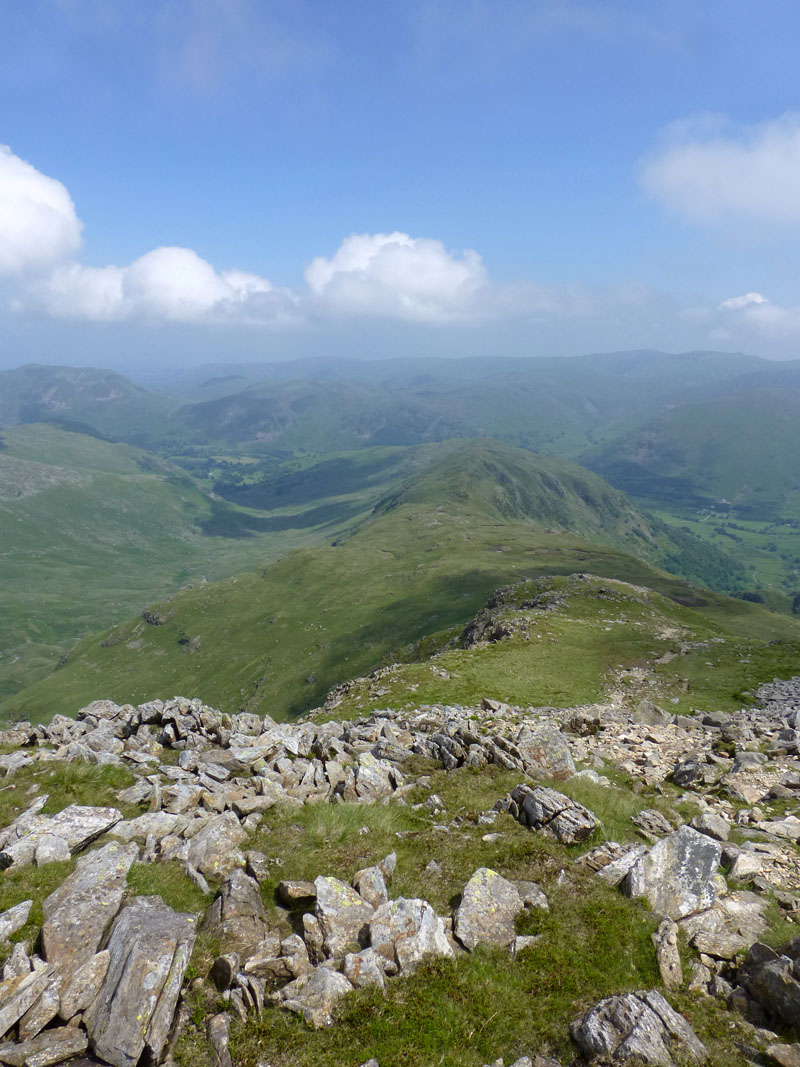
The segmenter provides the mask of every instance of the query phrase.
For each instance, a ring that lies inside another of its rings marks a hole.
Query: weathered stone
[[[18,1025],[18,1039],[23,1042],[35,1037],[55,1018],[58,1013],[62,978],[58,973],[54,973],[51,977],[50,983],[44,989],[39,997],[27,1012],[21,1018]]]
[[[298,880],[282,880],[278,886],[278,896],[282,904],[289,908],[312,903],[316,898],[316,887],[314,882]]]
[[[405,973],[412,971],[427,954],[452,957],[454,952],[445,932],[443,920],[437,916],[429,903],[420,899],[399,898],[383,905],[376,910],[369,927],[370,945],[389,965],[391,969]]]
[[[515,918],[525,905],[516,886],[489,868],[480,868],[472,876],[464,888],[462,899],[454,915],[454,934],[464,947],[471,951],[479,943],[509,945],[516,934]]]
[[[728,820],[721,816],[710,812],[705,812],[692,819],[690,826],[700,832],[712,837],[720,841],[727,841],[731,830],[731,824]]]
[[[384,988],[385,982],[383,966],[380,958],[374,948],[370,947],[358,953],[350,953],[345,956],[343,967],[343,973],[355,988],[375,987]]]
[[[50,983],[54,971],[50,965],[16,978],[0,982],[0,1037],[4,1036],[33,1005]]]
[[[70,805],[54,816],[35,816],[25,836],[6,846],[0,854],[0,867],[5,868],[22,866],[33,861],[38,842],[46,835],[61,837],[66,841],[71,853],[79,850],[97,837],[111,829],[122,817],[118,809],[107,807],[93,807]]]
[[[86,1034],[78,1028],[66,1026],[48,1030],[30,1039],[11,1045],[0,1046],[0,1061],[13,1067],[52,1067],[87,1051],[88,1041]]]
[[[196,936],[196,924],[194,916],[174,912],[158,897],[133,897],[114,922],[107,944],[110,961],[100,992],[83,1019],[97,1055],[115,1067],[135,1067],[143,1053],[154,1062],[159,1062],[172,1022],[184,975]]]
[[[216,958],[209,973],[209,977],[218,990],[224,991],[230,988],[233,984],[240,967],[240,959],[237,953],[231,951]]]
[[[579,843],[592,834],[599,824],[597,820],[589,810],[566,796],[554,790],[539,786],[532,788],[523,784],[512,790],[512,799],[519,809],[519,821],[533,829],[541,831],[566,844]]]
[[[396,767],[387,761],[377,759],[370,753],[362,753],[358,756],[354,770],[354,786],[358,801],[372,801],[391,794],[398,785],[402,784],[403,779]]]
[[[675,922],[668,918],[664,918],[660,924],[657,930],[652,936],[656,951],[656,956],[662,980],[666,988],[671,989],[680,988],[683,980],[681,963],[678,945],[678,928]]]
[[[44,834],[38,840],[35,847],[33,858],[34,865],[38,867],[51,862],[64,862],[69,860],[71,856],[70,848],[65,838],[52,834]]]
[[[322,933],[324,953],[329,957],[341,957],[355,945],[362,945],[367,925],[372,918],[374,909],[354,890],[335,878],[320,876],[315,880],[316,896],[315,913]]]
[[[645,896],[654,912],[673,919],[678,919],[711,906],[715,900],[716,892],[713,882],[721,857],[721,848],[718,842],[688,827],[684,826],[657,843],[633,865],[623,884],[625,894],[632,897]]]
[[[575,773],[575,767],[566,738],[557,728],[547,725],[534,728],[523,724],[515,743],[521,757],[523,769],[529,777],[559,780],[568,778]]]
[[[101,987],[108,969],[110,958],[109,952],[104,950],[86,960],[71,976],[67,976],[61,990],[58,1015],[67,1022],[80,1012],[85,1011],[93,1002]]]
[[[545,894],[537,883],[531,881],[521,880],[514,880],[512,883],[521,897],[524,908],[529,909],[535,909],[549,910],[549,904]]]
[[[800,984],[794,976],[794,961],[789,955],[777,953],[757,941],[751,947],[743,965],[738,971],[738,980],[747,992],[765,1011],[771,1020],[800,1034]]]
[[[2,980],[7,980],[21,977],[29,973],[32,969],[31,961],[22,942],[19,942],[15,944],[10,957],[5,962],[2,969]]]
[[[257,882],[237,867],[224,879],[218,896],[209,908],[203,921],[203,928],[219,938],[227,951],[238,953],[243,959],[252,954],[267,933],[267,918]]]
[[[8,909],[4,912],[0,913],[0,941],[6,941],[13,934],[23,927],[27,921],[32,905],[32,900],[26,900]]]
[[[152,834],[158,840],[170,834],[178,832],[187,824],[187,816],[163,811],[157,811],[143,814],[133,819],[120,822],[114,827],[114,836],[118,837],[127,842],[138,840],[143,842]]]
[[[582,1054],[589,1059],[608,1056],[614,1064],[634,1061],[659,1067],[672,1067],[674,1061],[670,1053],[673,1047],[679,1056],[703,1063],[707,1054],[705,1049],[682,1016],[678,1015],[661,995],[654,991],[613,996],[600,1002],[583,1016],[573,1022],[570,1029],[572,1037]]]
[[[301,978],[282,989],[282,994],[284,1007],[303,1016],[306,1022],[314,1028],[330,1027],[333,1022],[332,1013],[337,1002],[354,988],[346,977],[326,967],[318,967],[309,978]]]
[[[123,845],[117,842],[111,842],[102,848],[83,856],[79,861],[75,870],[42,904],[45,920],[42,929],[42,942],[45,958],[56,966],[62,974],[69,975],[98,951],[105,932],[119,910],[126,887],[127,874],[138,853],[138,847],[134,844]]]
[[[772,1044],[766,1048],[766,1053],[775,1067],[800,1067],[800,1044]]]
[[[265,855],[259,851],[253,850],[249,850],[244,854],[246,865],[245,869],[247,874],[254,878],[258,882],[266,881],[269,876],[269,867],[267,859]]]
[[[247,836],[234,812],[225,812],[211,818],[189,841],[187,860],[191,866],[205,875],[218,878],[223,877],[236,867],[244,867],[244,858],[237,848]]]
[[[233,1067],[232,1059],[229,1047],[230,1033],[230,1017],[226,1011],[210,1017],[207,1023],[207,1036],[214,1055],[214,1060],[211,1067]]]
[[[379,865],[358,871],[353,879],[353,886],[362,898],[373,907],[376,908],[388,901],[388,893],[383,873]]]

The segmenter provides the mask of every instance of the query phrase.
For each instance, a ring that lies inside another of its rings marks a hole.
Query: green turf
[[[496,443],[481,441],[440,444],[438,461],[381,500],[374,516],[348,539],[320,548],[295,551],[271,566],[193,588],[151,607],[149,621],[139,617],[76,646],[61,669],[3,703],[3,714],[40,720],[58,710],[69,714],[99,695],[126,702],[184,693],[231,710],[243,708],[286,718],[320,703],[328,689],[342,679],[365,672],[390,655],[432,633],[465,623],[495,588],[535,574],[590,571],[680,592],[691,600],[698,594],[630,554],[645,553],[656,559],[671,547],[659,531],[621,495],[594,476],[560,459],[540,457]],[[774,637],[785,624],[750,606],[703,593],[708,610],[760,619]]]

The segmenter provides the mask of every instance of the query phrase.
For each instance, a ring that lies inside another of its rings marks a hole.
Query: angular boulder
[[[454,933],[459,942],[471,952],[479,942],[507,946],[512,942],[516,934],[515,918],[524,908],[524,900],[516,886],[489,868],[479,868],[471,877],[464,889],[461,902],[454,913]]]
[[[604,1056],[603,1062],[649,1064],[658,1067],[673,1067],[675,1061],[670,1053],[674,1052],[680,1063],[688,1061],[703,1063],[707,1056],[706,1050],[684,1018],[678,1014],[657,991],[649,991],[613,996],[601,1001],[581,1017],[573,1021],[570,1030],[572,1038],[582,1054],[589,1060]]]
[[[561,793],[543,786],[531,787],[523,784],[516,787],[512,792],[511,797],[519,812],[518,818],[521,823],[529,828],[543,832],[565,844],[579,843],[589,837],[599,825],[598,821],[588,809]]]
[[[236,952],[244,959],[253,954],[266,935],[268,927],[266,912],[261,899],[258,883],[241,869],[236,867],[226,878],[222,884],[219,895],[209,908],[203,921],[203,928],[218,937],[227,952]]]
[[[123,818],[116,808],[70,805],[54,816],[34,816],[28,823],[25,834],[7,845],[0,854],[0,868],[19,867],[33,862],[37,846],[44,836],[61,837],[66,843],[71,853],[78,851],[93,840],[109,830]]]
[[[454,950],[446,936],[443,920],[437,916],[430,904],[426,900],[398,898],[383,905],[376,910],[369,926],[370,945],[386,962],[393,972],[409,973],[429,954],[450,957],[454,956]]]
[[[116,918],[108,939],[109,965],[99,993],[84,1019],[92,1046],[98,1057],[115,1067],[135,1067],[144,1053],[147,1062],[158,1063],[171,1027],[179,994],[196,936],[195,916],[175,912],[158,897],[134,897]]]
[[[337,1002],[354,988],[350,981],[344,975],[325,967],[318,967],[308,979],[304,978],[299,979],[284,988],[281,992],[284,1007],[301,1015],[309,1025],[315,1028],[322,1028],[331,1026],[333,1022],[332,1012]]]
[[[118,842],[111,842],[105,846],[80,858],[74,872],[43,902],[44,922],[41,936],[45,959],[56,967],[66,977],[97,953],[104,935],[120,908],[126,887],[128,871],[139,853],[136,844],[124,845]]]
[[[717,841],[687,826],[682,827],[659,841],[632,866],[622,885],[623,892],[630,897],[645,897],[655,913],[676,920],[711,907],[717,897],[713,880],[719,866],[722,849]]]
[[[557,729],[549,725],[534,728],[523,724],[516,740],[516,747],[520,756],[524,772],[532,778],[540,778],[560,780],[568,778],[575,773],[575,767],[566,737]]]
[[[223,877],[236,867],[243,867],[245,863],[243,856],[237,847],[248,838],[237,817],[233,812],[228,811],[211,818],[189,841],[187,860],[190,866],[204,875],[218,878]]]
[[[361,947],[367,925],[372,918],[374,909],[354,890],[334,877],[320,876],[315,880],[316,896],[315,912],[322,935],[324,953],[328,957],[339,958],[354,947]]]

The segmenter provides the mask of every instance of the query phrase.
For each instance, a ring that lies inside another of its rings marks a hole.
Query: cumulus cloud
[[[62,183],[41,173],[29,163],[16,156],[8,146],[0,145],[0,275],[11,275],[48,268],[73,254],[79,248],[82,227],[69,194]]]
[[[747,330],[757,335],[774,338],[784,338],[800,332],[800,307],[776,304],[758,292],[750,292],[739,296],[730,298],[721,302],[714,312],[709,312],[706,317],[708,321],[714,323],[710,336],[725,339],[732,336],[731,326],[737,331]]]
[[[236,318],[254,321],[284,316],[293,302],[291,295],[256,274],[235,270],[218,273],[213,266],[191,249],[176,247],[160,247],[145,254],[126,267],[91,268],[72,262],[59,267],[39,282],[31,292],[35,302],[54,317],[109,321],[137,318],[165,321],[192,322],[210,318],[217,319]]]
[[[450,320],[468,317],[476,312],[478,305],[477,296],[489,283],[480,255],[471,249],[458,256],[449,253],[440,241],[426,238],[413,238],[401,231],[388,234],[363,234],[346,237],[332,258],[316,257],[306,269],[305,276],[311,293],[323,305],[338,312],[373,315],[387,315],[421,321]]]
[[[467,324],[523,317],[534,323],[593,317],[612,311],[628,310],[643,298],[635,286],[602,292],[577,286],[544,286],[529,282],[498,284],[491,282],[480,255],[472,249],[452,253],[440,241],[399,232],[350,235],[330,257],[318,256],[305,269],[306,286],[294,291],[276,286],[258,274],[239,269],[219,270],[191,248],[164,246],[147,251],[127,265],[89,266],[74,258],[80,242],[81,224],[66,188],[4,149],[0,155],[0,273],[7,275],[5,290],[11,307],[21,312],[42,313],[52,318],[99,322],[202,322],[283,325],[370,317],[426,324]]]
[[[747,127],[734,127],[723,119],[712,117],[675,124],[666,131],[663,145],[642,166],[641,179],[646,190],[669,209],[692,221],[704,223],[722,221],[736,217],[763,222],[800,224],[800,114],[791,113],[771,121]]]

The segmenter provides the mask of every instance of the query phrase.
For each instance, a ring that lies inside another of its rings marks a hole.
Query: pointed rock
[[[79,860],[75,870],[43,903],[45,919],[42,929],[42,942],[45,958],[56,966],[63,975],[70,975],[97,952],[104,934],[119,910],[126,888],[127,874],[139,851],[135,844],[124,845],[113,841],[102,848],[87,854]]]

